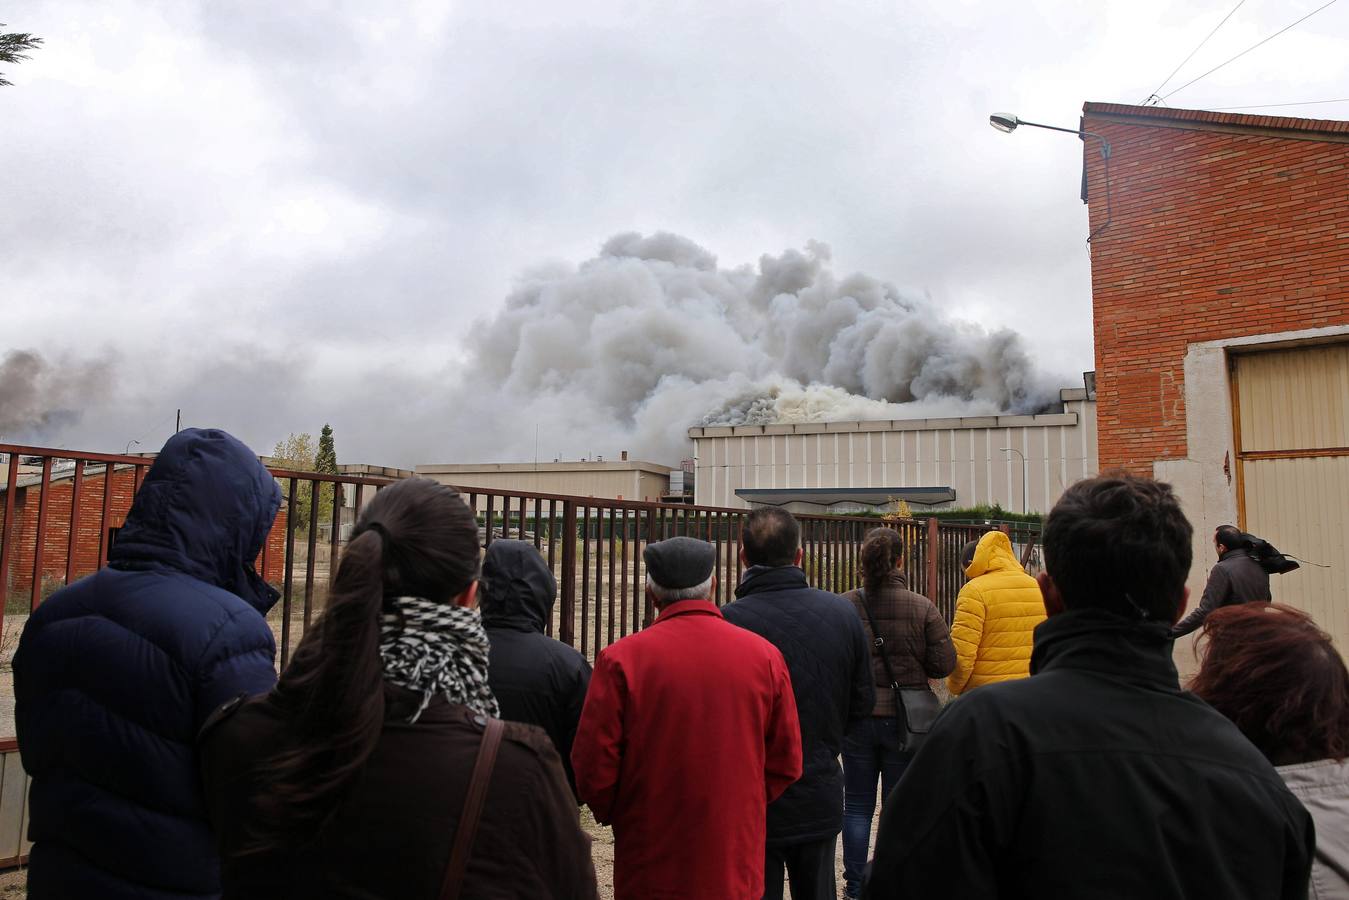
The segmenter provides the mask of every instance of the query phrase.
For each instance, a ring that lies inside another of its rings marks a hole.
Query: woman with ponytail
[[[488,641],[475,607],[479,569],[478,522],[455,489],[415,477],[385,488],[364,508],[333,580],[325,612],[307,632],[274,691],[257,698],[238,698],[215,713],[200,735],[207,806],[220,844],[225,898],[401,898],[482,897],[594,898],[597,890],[589,846],[559,759],[545,733],[534,726],[497,722],[498,707],[487,681]],[[458,835],[460,821],[473,819],[470,787],[486,785],[476,825]]]
[[[845,785],[843,832],[845,897],[859,897],[880,780],[883,803],[914,754],[903,746],[904,723],[894,685],[903,690],[929,690],[928,679],[945,678],[955,666],[955,652],[946,623],[930,600],[908,589],[904,567],[904,543],[898,530],[877,527],[866,534],[859,555],[859,577],[863,587],[843,595],[857,607],[872,651],[872,667],[877,699],[870,719],[854,724],[846,736],[842,753]]]

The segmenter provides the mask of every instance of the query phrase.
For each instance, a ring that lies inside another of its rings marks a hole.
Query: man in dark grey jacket
[[[1179,637],[1197,630],[1212,611],[1223,606],[1249,602],[1270,602],[1271,596],[1269,574],[1252,555],[1246,536],[1234,526],[1224,525],[1215,530],[1214,543],[1219,559],[1211,571],[1199,605],[1172,630],[1173,637]]]
[[[803,775],[768,807],[764,898],[782,898],[785,870],[794,900],[836,898],[835,847],[842,826],[843,784],[838,760],[848,723],[869,717],[875,702],[870,655],[860,618],[851,604],[840,596],[810,587],[801,566],[800,526],[788,512],[775,508],[761,508],[747,515],[741,534],[741,559],[747,568],[736,591],[737,600],[722,610],[726,620],[756,633],[774,644],[786,659],[801,726]]]

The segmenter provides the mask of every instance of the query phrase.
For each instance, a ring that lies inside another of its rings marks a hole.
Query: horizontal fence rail
[[[744,568],[740,552],[740,532],[747,510],[569,496],[456,485],[477,516],[483,548],[502,538],[531,542],[554,572],[560,589],[546,631],[592,659],[602,648],[648,625],[656,613],[646,596],[643,551],[650,543],[681,535],[707,540],[716,549],[717,604],[731,603]],[[0,444],[0,584],[5,602],[0,609],[0,666],[7,670],[27,615],[55,590],[103,567],[153,458]],[[285,502],[255,564],[260,574],[280,591],[281,599],[267,617],[277,638],[279,667],[285,668],[304,632],[323,610],[336,564],[363,505],[392,479],[273,469]],[[812,585],[840,594],[860,586],[859,550],[868,530],[885,526],[901,532],[906,549],[905,568],[910,588],[931,598],[949,623],[964,578],[958,562],[961,546],[990,530],[988,525],[948,524],[932,519],[801,515],[803,566]],[[1030,572],[1039,566],[1038,525],[1001,524]],[[0,736],[12,733],[12,720],[0,721]]]

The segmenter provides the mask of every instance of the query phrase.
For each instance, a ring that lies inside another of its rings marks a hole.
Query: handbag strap
[[[455,900],[459,897],[490,780],[504,731],[504,725],[500,719],[489,717],[478,752],[446,869],[440,896],[442,900]]]
[[[864,588],[859,588],[858,592],[873,635],[873,644],[878,652],[891,687],[896,693],[896,705],[901,701],[897,693],[900,689],[886,650],[886,643],[878,628],[868,602]]]

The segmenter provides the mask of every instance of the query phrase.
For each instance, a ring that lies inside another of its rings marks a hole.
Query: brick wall
[[[130,509],[135,489],[135,473],[132,467],[113,469],[108,521],[102,522],[105,476],[103,470],[86,474],[81,487],[74,554],[75,562],[73,578],[77,579],[96,571],[100,562],[100,540],[109,528],[121,528]],[[27,596],[32,588],[41,491],[35,487],[21,488],[15,494],[14,526],[10,531],[12,546],[4,596]],[[65,582],[70,537],[73,478],[65,477],[50,484],[46,525],[43,536],[42,580],[48,586],[58,587]],[[287,510],[281,509],[268,537],[267,569],[263,576],[271,583],[279,583],[283,576]],[[0,518],[4,512],[0,502]],[[257,562],[261,572],[261,556]]]
[[[1118,466],[1151,476],[1155,461],[1187,457],[1183,360],[1189,343],[1349,323],[1349,123],[1238,115],[1089,103],[1084,110],[1083,128],[1110,140],[1110,225],[1093,241],[1091,261],[1098,402],[1099,459],[1102,469]],[[1095,138],[1084,143],[1093,231],[1107,221],[1105,167]]]

